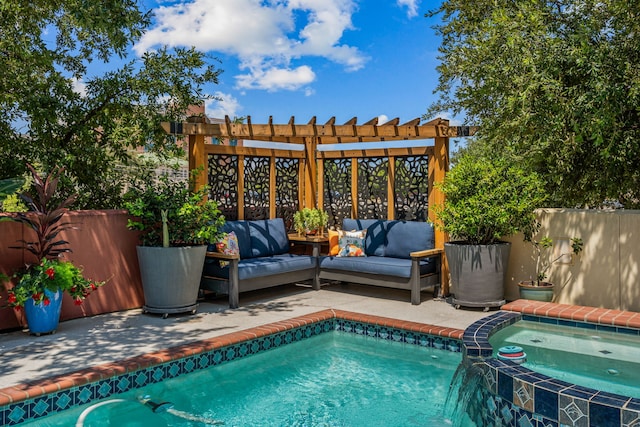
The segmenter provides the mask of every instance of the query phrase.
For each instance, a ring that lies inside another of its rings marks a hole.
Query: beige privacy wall
[[[635,311],[640,312],[640,210],[618,210],[614,211],[598,210],[541,209],[536,212],[542,225],[538,238],[549,235],[555,242],[564,239],[569,250],[568,241],[573,237],[581,237],[584,243],[584,249],[581,254],[566,263],[556,263],[550,268],[547,280],[555,284],[554,302]],[[512,243],[508,268],[505,295],[509,301],[519,298],[517,283],[522,280],[530,280],[535,278],[535,259],[532,245],[523,241],[521,234],[505,239]]]

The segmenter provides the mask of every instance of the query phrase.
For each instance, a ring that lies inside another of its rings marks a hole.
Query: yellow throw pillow
[[[329,255],[332,256],[336,256],[339,252],[340,249],[339,244],[339,240],[340,232],[336,230],[329,230],[328,232],[329,244]]]

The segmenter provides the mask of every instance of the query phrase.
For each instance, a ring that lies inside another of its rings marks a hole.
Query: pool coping
[[[279,321],[173,347],[40,380],[13,385],[0,390],[0,409],[8,418],[9,408],[17,408],[28,413],[25,420],[21,414],[18,424],[38,418],[44,415],[32,416],[29,412],[56,413],[52,402],[47,401],[48,397],[67,393],[75,399],[81,392],[92,395],[86,399],[95,400],[97,386],[119,378],[124,378],[130,388],[140,388],[134,384],[141,371],[147,375],[149,383],[158,381],[150,377],[156,374],[151,370],[172,365],[174,369],[179,364],[180,375],[192,369],[201,369],[221,362],[213,359],[213,354],[218,353],[216,357],[225,361],[262,351],[274,343],[264,344],[267,337],[279,336],[288,343],[330,330],[334,327],[332,320],[339,324],[337,329],[380,338],[432,347],[443,346],[453,351],[461,352],[463,330],[334,309],[326,309],[317,312]],[[442,337],[446,342],[438,342],[419,340],[419,336]],[[253,350],[244,344],[260,342],[260,350]],[[196,368],[185,369],[185,361],[192,361]],[[222,350],[231,349],[236,353],[227,357]],[[163,380],[174,376],[165,369]],[[201,363],[195,356],[201,356],[207,359]],[[298,331],[295,337],[290,336],[291,331]],[[404,331],[399,335],[393,333],[397,331]],[[312,325],[316,326],[314,331],[310,330]],[[298,336],[302,329],[304,336]],[[117,391],[107,393],[116,395]],[[85,391],[92,386],[91,392]],[[64,406],[73,405],[67,402]],[[366,325],[374,326],[369,329]],[[458,344],[452,345],[455,340]],[[284,345],[278,343],[274,346]]]
[[[597,324],[640,329],[640,313],[620,310],[582,306],[520,299],[502,306],[500,310],[509,311],[538,316],[585,322]]]

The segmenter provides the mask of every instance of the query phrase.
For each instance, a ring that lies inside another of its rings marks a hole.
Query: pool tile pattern
[[[427,347],[432,347],[454,352],[462,352],[462,330],[355,313],[339,310],[325,310],[312,314],[269,324],[136,357],[113,363],[91,368],[43,381],[18,385],[0,390],[0,426],[13,426],[94,401],[181,375],[234,360],[331,331],[340,331]]]
[[[509,361],[501,361],[492,357],[492,349],[488,341],[492,334],[520,319],[598,330],[629,334],[640,335],[640,314],[607,309],[555,304],[524,300],[520,300],[504,305],[501,310],[472,324],[463,334],[464,353],[482,370],[483,387],[477,394],[477,399],[468,406],[476,425],[527,426],[625,427],[640,426],[640,399],[632,398],[590,389],[545,376]]]

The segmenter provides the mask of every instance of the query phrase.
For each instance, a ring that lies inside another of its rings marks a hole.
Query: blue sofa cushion
[[[320,258],[320,268],[324,269],[341,270],[358,273],[363,273],[393,276],[397,277],[410,278],[411,274],[411,260],[399,258],[370,256],[371,257],[352,257],[350,258],[325,256]],[[436,263],[424,258],[420,263],[420,274],[436,273]]]
[[[251,257],[262,257],[283,254],[289,252],[289,242],[283,219],[281,218],[274,218],[276,219],[248,221],[250,233],[251,249]]]
[[[356,230],[362,230],[366,229],[367,233],[365,239],[365,255],[370,256],[385,256],[385,250],[386,230],[385,223],[388,221],[376,219],[353,219],[345,218],[343,221],[343,230],[347,231]]]
[[[315,260],[312,256],[289,254],[282,254],[269,257],[264,257],[244,259],[239,261],[238,270],[239,279],[242,280],[272,275],[282,273],[311,269],[315,268]],[[214,259],[208,259],[205,261],[204,272],[205,276],[215,277],[229,279],[229,266],[221,268],[218,260]]]
[[[241,262],[239,266],[239,279],[241,280],[271,275],[281,273],[311,269],[315,268],[315,259],[307,255],[283,254],[270,257],[255,258]]]
[[[387,221],[386,226],[386,236],[385,257],[410,258],[410,253],[416,251],[434,248],[434,233],[432,225],[426,222],[408,221]]]

